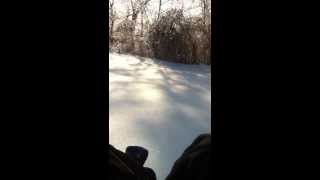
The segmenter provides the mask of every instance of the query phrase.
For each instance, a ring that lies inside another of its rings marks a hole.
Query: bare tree
[[[126,12],[123,10],[121,17],[117,15],[117,6],[114,6],[115,0],[109,0],[109,36],[114,36],[115,41],[114,45],[118,52],[124,52],[144,56],[151,56],[183,63],[202,63],[211,64],[211,0],[192,0],[192,6],[184,6],[183,0],[157,0],[153,1],[149,0],[127,0]],[[198,14],[188,13],[194,10],[200,10]],[[173,4],[170,6],[165,6],[168,2]],[[157,9],[148,9],[155,6]],[[153,15],[149,20],[148,15]],[[154,2],[153,6],[148,5]]]
[[[109,35],[111,43],[113,43],[113,35],[115,20],[117,19],[116,10],[114,8],[114,0],[109,0]]]
[[[159,0],[159,7],[157,21],[160,17],[161,11],[162,1],[163,0]]]
[[[131,7],[132,13],[131,15],[132,19],[132,30],[131,34],[132,36],[132,40],[131,45],[134,50],[135,48],[135,33],[137,24],[137,20],[139,13],[141,16],[141,30],[140,35],[143,36],[143,18],[145,10],[145,9],[147,5],[151,0],[130,0]]]

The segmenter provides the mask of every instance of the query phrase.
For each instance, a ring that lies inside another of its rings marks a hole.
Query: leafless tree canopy
[[[185,7],[183,0],[109,0],[109,50],[121,53],[128,53],[148,57],[153,57],[161,59],[183,63],[192,64],[202,63],[207,64],[212,64],[211,55],[211,0],[190,0],[194,6],[189,7]],[[164,6],[169,3],[180,3],[179,6]],[[188,13],[197,10],[198,13]],[[120,9],[122,6],[122,14]]]

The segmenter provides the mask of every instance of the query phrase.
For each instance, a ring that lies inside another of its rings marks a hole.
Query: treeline
[[[130,6],[127,7],[127,12],[121,18],[115,6],[115,0],[109,0],[109,50],[121,53],[127,53],[147,57],[152,57],[165,60],[189,64],[196,64],[200,63],[207,64],[212,64],[211,51],[211,35],[212,31],[211,26],[211,0],[198,0],[199,5],[197,8],[201,9],[199,15],[186,16],[186,12],[191,9],[173,7],[164,11],[161,9],[163,1],[158,0],[158,5],[157,14],[150,22],[148,16],[148,4],[152,0],[128,0]]]

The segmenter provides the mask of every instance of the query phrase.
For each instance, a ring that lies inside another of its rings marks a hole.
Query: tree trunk
[[[143,19],[144,21],[144,11],[141,11],[141,34],[140,34],[142,38],[143,36],[144,24]]]
[[[157,19],[159,20],[161,12],[162,0],[159,0],[159,8],[158,15]]]

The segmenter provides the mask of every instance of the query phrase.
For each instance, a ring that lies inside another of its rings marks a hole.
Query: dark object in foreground
[[[134,158],[130,157],[129,155],[118,150],[113,147],[113,146],[109,145],[108,152],[109,153],[108,160],[108,166],[109,178],[115,180],[156,180],[156,176],[152,169],[144,167]]]
[[[166,179],[167,180],[212,180],[212,173],[214,173],[210,170],[211,160],[211,135],[204,134],[197,137],[193,142],[184,152],[181,156],[175,163],[171,170],[171,171]]]
[[[136,146],[128,146],[126,149],[126,154],[137,161],[139,164],[143,166],[148,157],[148,150],[142,147]]]
[[[212,172],[210,171],[211,153],[211,135],[205,134],[197,137],[193,142],[184,152],[181,156],[175,163],[173,167],[166,180],[206,180],[212,179]],[[114,148],[113,146],[109,145],[108,151],[109,153],[108,165],[109,171],[109,178],[116,180],[156,180],[156,176],[153,170],[149,168],[143,167],[144,162],[148,155],[148,151],[142,147],[129,146],[126,151],[128,153],[124,153]]]

